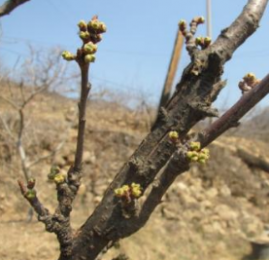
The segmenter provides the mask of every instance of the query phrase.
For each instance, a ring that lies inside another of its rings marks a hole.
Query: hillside
[[[117,255],[124,254],[132,260],[142,259],[147,260],[167,259],[172,260],[204,260],[215,259],[222,260],[255,259],[249,257],[253,244],[263,239],[269,243],[269,239],[263,234],[269,222],[269,178],[267,164],[269,165],[269,146],[263,139],[253,135],[245,135],[241,130],[245,126],[241,126],[240,131],[235,130],[214,142],[210,147],[211,158],[206,166],[193,165],[190,171],[178,177],[145,228],[131,237],[119,242],[118,248],[112,248],[102,259],[110,260]],[[129,110],[116,103],[92,101],[88,106],[83,184],[74,205],[73,220],[74,227],[79,227],[91,213],[98,202],[110,181],[147,133],[149,115],[143,114]],[[57,259],[58,251],[58,244],[54,236],[44,231],[44,227],[34,218],[32,222],[27,222],[28,203],[22,198],[17,185],[17,179],[23,179],[18,155],[2,121],[0,123],[0,260],[12,260]],[[24,140],[28,158],[32,161],[49,154],[62,142],[63,147],[56,155],[37,164],[31,170],[37,181],[38,194],[45,205],[52,210],[56,204],[55,186],[46,179],[52,164],[58,165],[64,173],[73,162],[76,133],[76,102],[54,93],[45,93],[36,97],[26,109],[26,129]],[[18,126],[17,114],[6,102],[0,101],[0,116],[4,119],[15,134]]]

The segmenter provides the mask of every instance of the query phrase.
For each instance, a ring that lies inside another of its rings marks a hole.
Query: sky
[[[108,28],[107,33],[103,35],[103,40],[99,45],[95,63],[91,67],[90,79],[93,87],[104,87],[113,90],[128,92],[135,95],[139,94],[152,102],[157,103],[162,90],[170,59],[179,20],[183,19],[189,21],[196,16],[206,16],[206,0],[138,0],[134,1],[122,0],[100,0],[96,1],[86,0],[31,0],[1,19],[2,35],[0,41],[0,59],[6,66],[13,67],[18,57],[27,59],[29,44],[37,48],[50,49],[58,46],[64,50],[75,52],[81,43],[77,35],[78,31],[77,24],[81,19],[89,21],[96,13],[100,20],[105,22]],[[241,94],[237,86],[241,78],[248,72],[254,72],[258,78],[263,78],[269,71],[268,63],[269,57],[269,39],[268,35],[269,17],[269,6],[264,15],[257,32],[242,45],[235,53],[232,60],[226,64],[223,79],[228,79],[228,83],[216,102],[216,106],[221,108],[230,106],[240,98]],[[212,0],[212,14],[213,42],[221,30],[230,25],[242,10],[248,0]],[[190,60],[184,47],[175,82],[179,81],[182,71]],[[201,25],[198,30],[197,36],[206,36],[206,25]],[[267,105],[269,97],[262,102],[262,107]]]

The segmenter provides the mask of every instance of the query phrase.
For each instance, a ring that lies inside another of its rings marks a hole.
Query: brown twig
[[[78,131],[77,144],[75,158],[74,167],[74,171],[79,171],[81,170],[83,155],[84,140],[84,136],[86,120],[86,108],[88,96],[91,87],[89,81],[88,82],[89,68],[89,63],[80,63],[79,66],[80,66],[81,74],[81,91],[80,100],[78,105],[79,109],[79,118]]]
[[[0,17],[2,17],[2,16],[10,14],[14,9],[23,4],[31,0],[7,0],[7,1],[3,3],[0,7]]]
[[[252,108],[263,98],[269,93],[269,73],[265,78],[250,91],[242,96],[239,101],[210,126],[202,133],[201,142],[202,147],[206,146],[214,140],[219,136],[230,128],[236,126],[241,118]]]

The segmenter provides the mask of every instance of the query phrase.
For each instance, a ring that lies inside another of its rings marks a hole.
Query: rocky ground
[[[250,257],[253,245],[265,241],[269,243],[269,239],[264,235],[269,223],[269,177],[268,173],[269,157],[268,142],[256,135],[238,129],[220,138],[210,146],[211,158],[205,166],[193,165],[190,171],[180,176],[170,189],[144,229],[129,238],[123,240],[103,257],[104,260],[110,260],[117,255],[122,254],[133,260],[141,259],[146,260],[167,259],[172,260],[208,260],[212,259],[225,260],[249,260],[258,258]],[[83,185],[75,202],[72,218],[74,227],[79,227],[91,213],[101,197],[108,184],[127,158],[129,157],[148,131],[148,115],[134,112],[116,104],[95,101],[90,103],[88,108]],[[20,162],[15,150],[14,144],[2,121],[0,121],[0,260],[12,260],[57,259],[58,245],[54,235],[45,232],[43,225],[35,220],[27,223],[28,204],[22,197],[17,186],[17,179],[23,179],[20,167]],[[62,142],[63,147],[56,155],[35,165],[31,170],[37,181],[37,188],[40,198],[49,209],[53,209],[56,204],[55,186],[46,180],[52,163],[58,165],[64,173],[73,162],[76,133],[76,103],[55,94],[46,93],[39,96],[30,103],[26,111],[27,121],[24,142],[28,157],[31,162],[52,152]],[[11,131],[15,133],[18,126],[17,113],[1,100],[0,107],[0,115],[10,127]]]

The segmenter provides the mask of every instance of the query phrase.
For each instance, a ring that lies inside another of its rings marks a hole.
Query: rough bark
[[[118,188],[125,184],[139,183],[145,191],[156,177],[160,170],[174,154],[173,158],[178,158],[178,160],[172,159],[173,164],[169,165],[178,173],[187,169],[186,164],[182,162],[180,153],[176,152],[176,147],[168,138],[168,133],[172,130],[176,130],[179,134],[179,139],[184,140],[189,130],[198,122],[202,119],[208,116],[213,116],[217,113],[211,107],[211,103],[216,91],[214,87],[220,80],[225,62],[231,58],[233,53],[256,29],[264,11],[267,1],[265,0],[250,0],[241,14],[231,26],[224,30],[222,32],[214,44],[204,50],[192,49],[192,61],[186,68],[174,94],[170,101],[163,110],[155,127],[143,141],[128,161],[122,168],[108,188],[103,199],[93,213],[78,232],[74,241],[73,254],[73,259],[77,260],[80,259],[93,260],[106,247],[108,243],[130,235],[140,229],[146,222],[150,214],[140,215],[138,211],[127,219],[122,213],[122,206],[118,199],[114,195],[114,189]],[[165,191],[177,175],[164,174],[160,176],[160,184],[152,189],[147,201],[142,207],[146,211],[152,212],[161,198],[156,195],[163,193],[156,193],[157,186]],[[61,260],[65,259],[60,257]]]

